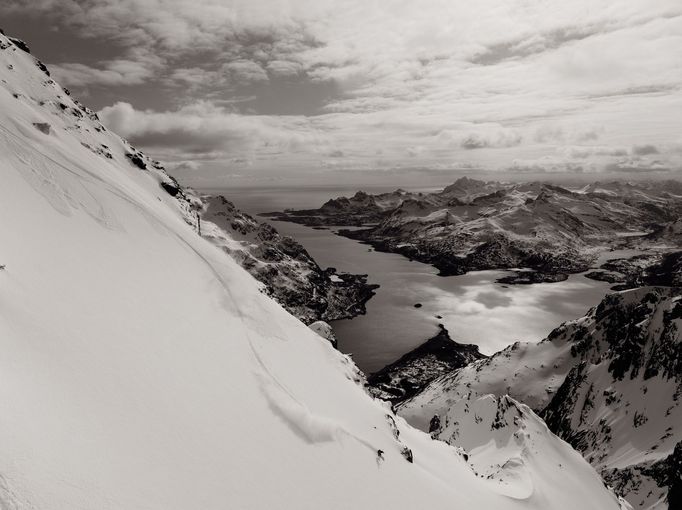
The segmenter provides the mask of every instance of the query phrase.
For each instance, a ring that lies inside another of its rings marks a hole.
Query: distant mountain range
[[[363,229],[341,230],[339,234],[371,244],[378,250],[400,253],[410,258],[434,265],[442,275],[455,275],[474,270],[528,268],[507,279],[505,283],[528,283],[563,280],[571,273],[587,271],[602,251],[627,248],[663,250],[681,246],[682,184],[676,180],[634,183],[620,182],[594,183],[572,190],[544,182],[513,184],[482,181],[463,177],[441,191],[432,193],[418,193],[401,190],[375,195],[359,192],[349,198],[343,197],[331,200],[318,209],[267,213],[268,217],[314,226],[325,225],[367,226]]]

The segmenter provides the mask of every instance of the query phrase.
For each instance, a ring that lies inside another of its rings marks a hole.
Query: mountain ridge
[[[565,280],[569,274],[587,271],[596,260],[599,253],[618,249],[665,250],[665,242],[678,247],[681,241],[677,224],[682,213],[682,184],[676,181],[633,183],[597,182],[574,191],[551,183],[537,182],[514,184],[480,181],[464,177],[436,193],[398,192],[334,199],[334,208],[266,213],[266,217],[310,225],[342,225],[365,226],[365,229],[339,230],[339,234],[371,245],[378,250],[398,253],[436,267],[442,276],[462,274],[473,270],[525,268],[529,270],[515,278],[507,278],[504,283],[534,283]]]
[[[584,317],[560,325],[544,340],[537,344],[519,342],[490,357],[444,375],[430,383],[421,393],[398,405],[398,413],[414,425],[454,445],[462,439],[452,429],[438,424],[456,421],[452,406],[459,406],[488,394],[503,397],[507,395],[526,404],[544,419],[553,432],[571,444],[636,508],[661,508],[665,503],[668,489],[674,490],[675,479],[665,479],[661,487],[652,467],[674,455],[682,436],[678,426],[682,418],[679,397],[682,393],[680,346],[682,339],[682,292],[676,287],[641,287],[608,295]],[[657,396],[652,400],[646,396],[649,389]]]

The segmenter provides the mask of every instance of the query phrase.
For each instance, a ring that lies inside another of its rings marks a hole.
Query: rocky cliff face
[[[659,508],[674,496],[678,481],[667,475],[667,465],[675,463],[675,451],[682,437],[682,406],[682,292],[676,287],[645,287],[609,295],[583,318],[565,323],[538,344],[515,344],[488,359],[482,360],[435,380],[418,395],[400,405],[398,412],[412,423],[426,430],[432,428],[437,437],[458,445],[460,435],[452,433],[452,428],[433,427],[434,420],[440,424],[458,421],[460,408],[486,394],[507,395],[526,404],[545,420],[550,430],[574,446],[602,475],[608,482],[636,508]]]
[[[434,265],[444,275],[462,274],[470,270],[484,269],[531,268],[535,274],[524,273],[504,283],[532,283],[565,279],[567,274],[588,270],[598,252],[618,248],[679,246],[679,218],[682,213],[682,185],[676,181],[631,184],[623,183],[597,183],[578,190],[570,190],[547,183],[506,184],[463,178],[439,192],[425,194],[399,191],[380,195],[357,194],[353,197],[335,199],[317,210],[271,213],[279,219],[313,225],[325,224],[370,225],[367,229],[340,231],[342,235],[368,243],[380,250],[400,253],[410,258]]]
[[[365,304],[374,294],[377,285],[367,284],[367,275],[337,274],[335,268],[321,269],[301,244],[289,237],[280,235],[274,227],[238,210],[233,204],[221,196],[203,197],[206,205],[202,215],[202,235],[212,240],[233,257],[236,261],[265,286],[266,293],[274,298],[292,314],[308,324],[320,320],[327,321],[357,316],[365,313]]]
[[[653,466],[673,455],[676,446],[682,439],[680,401],[682,394],[682,299],[679,292],[674,295],[655,288],[641,295],[640,301],[631,301],[619,294],[608,296],[595,311],[594,318],[599,328],[575,342],[572,348],[580,362],[572,368],[552,399],[541,413],[551,430],[567,441],[585,456],[620,493],[626,494],[632,504],[642,507],[654,507],[665,500],[673,480],[660,475]]]

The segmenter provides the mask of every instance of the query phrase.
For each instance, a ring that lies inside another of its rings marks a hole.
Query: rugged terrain
[[[222,196],[203,197],[205,207],[201,215],[202,235],[218,245],[228,253],[244,268],[265,286],[266,292],[280,303],[291,313],[307,324],[320,320],[327,321],[353,317],[365,313],[365,303],[372,297],[377,285],[367,284],[367,275],[337,274],[335,268],[321,269],[301,244],[289,237],[282,236],[268,223],[260,222],[251,216],[242,212]]]
[[[426,385],[439,376],[465,366],[486,356],[480,353],[477,346],[469,344],[461,344],[453,340],[446,329],[440,324],[438,333],[419,346],[385,367],[369,376],[367,381],[370,392],[377,397],[395,404],[410,398],[423,389]]]
[[[464,177],[440,191],[432,193],[413,193],[400,190],[375,196],[360,192],[350,198],[343,197],[329,201],[317,210],[289,211],[267,214],[278,219],[312,225],[367,225],[366,229],[340,230],[339,234],[371,244],[378,250],[400,253],[410,258],[434,265],[442,275],[455,275],[474,270],[524,268],[531,269],[505,279],[505,283],[530,283],[564,280],[568,274],[585,271],[591,267],[600,252],[628,248],[663,251],[682,246],[679,223],[682,212],[682,183],[678,181],[627,183],[623,182],[593,183],[578,189],[570,189],[543,182],[512,184],[481,181]]]
[[[414,425],[451,444],[461,446],[467,444],[467,416],[477,420],[474,410],[479,399],[491,394],[500,399],[511,398],[526,405],[545,420],[550,430],[573,445],[602,475],[607,482],[637,508],[676,508],[671,500],[679,491],[679,475],[669,475],[679,463],[682,414],[682,292],[677,287],[642,287],[609,295],[583,318],[563,324],[539,344],[517,343],[490,357],[449,373],[433,381],[421,393],[399,405],[398,413]]]
[[[503,477],[483,477],[464,453],[415,429],[358,386],[359,372],[352,362],[261,291],[264,287],[216,245],[198,235],[197,211],[202,204],[167,175],[160,165],[103,126],[95,114],[69,96],[22,42],[0,34],[0,168],[4,185],[0,213],[0,508],[16,510],[46,509],[177,510],[192,508],[295,509],[402,508],[531,510],[618,509],[621,505],[586,461],[562,441],[545,431],[542,454],[527,451],[524,470],[506,470]],[[482,436],[498,463],[517,465],[518,450],[495,447]]]
[[[648,285],[658,285],[682,287],[682,251],[663,252],[654,252],[637,255],[627,258],[620,258],[612,259],[604,263],[597,269],[586,274],[586,277],[615,284],[612,290],[623,290]]]

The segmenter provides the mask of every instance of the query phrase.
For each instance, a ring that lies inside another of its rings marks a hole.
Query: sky
[[[383,177],[450,173],[520,175],[541,174],[682,176],[682,2],[673,0],[227,0],[1,0],[0,25],[8,34],[27,40],[34,54],[47,63],[58,81],[89,106],[99,111],[106,125],[164,163],[181,181],[200,186],[287,180],[330,182],[356,176]]]

